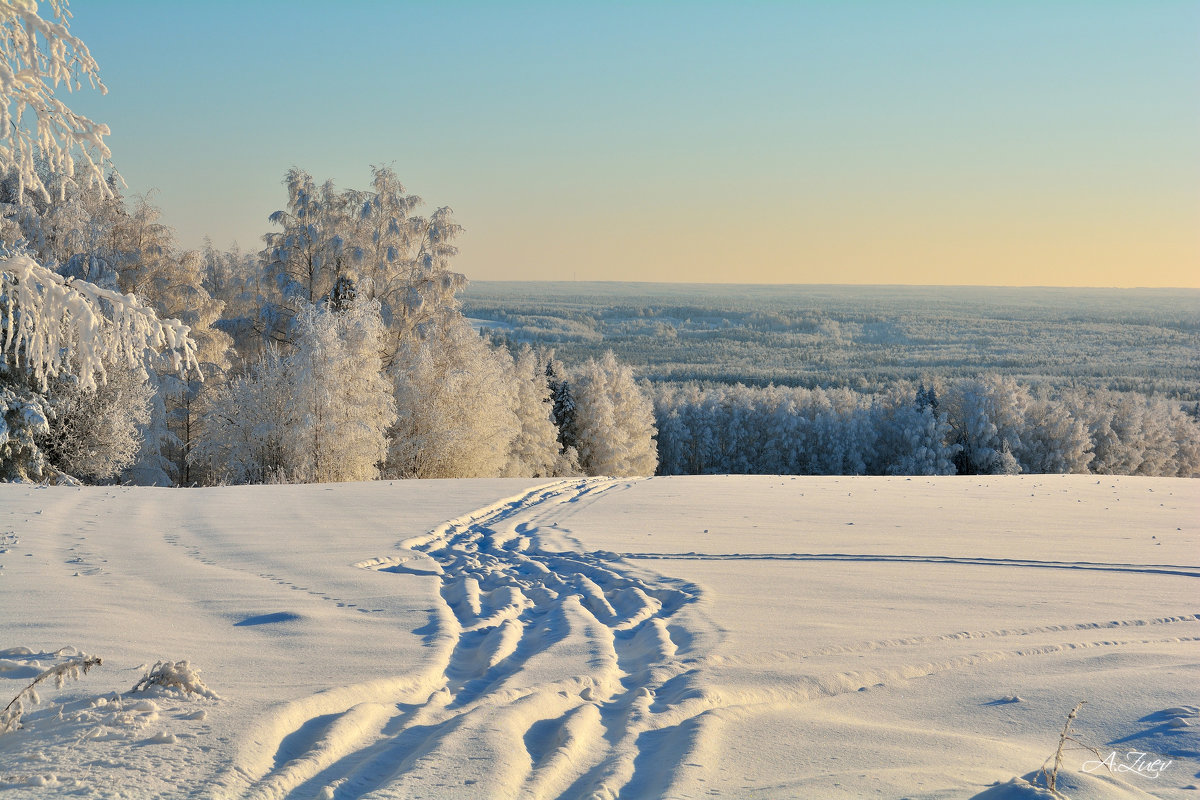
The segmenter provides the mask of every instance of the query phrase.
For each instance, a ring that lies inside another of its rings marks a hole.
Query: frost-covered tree
[[[511,445],[509,463],[505,469],[505,475],[517,477],[543,477],[572,474],[578,470],[573,448],[565,453],[560,450],[558,431],[552,419],[553,404],[550,390],[543,367],[543,357],[525,344],[512,362],[511,379],[515,386],[514,411],[520,423],[520,430]]]
[[[165,389],[164,384],[169,376],[159,374],[152,369],[143,370],[150,396],[148,416],[139,423],[138,438],[140,445],[131,463],[124,468],[119,477],[122,483],[145,486],[173,486],[188,474],[171,459],[171,454],[184,451],[182,441],[176,437],[169,424]],[[188,477],[185,485],[192,485],[192,480]]]
[[[1170,414],[1170,428],[1174,439],[1175,461],[1175,476],[1180,477],[1200,477],[1200,418],[1186,407],[1182,409],[1173,409]]]
[[[955,459],[960,472],[968,474],[1086,472],[1092,458],[1090,441],[1084,426],[1061,401],[1042,392],[1036,395],[1010,377],[988,375],[954,383],[947,401],[953,441],[963,448]]]
[[[91,216],[84,220],[85,237],[50,237],[57,244],[57,257],[64,260],[58,271],[68,276],[103,281],[121,292],[135,295],[163,316],[177,318],[185,323],[196,346],[197,369],[177,375],[160,363],[148,363],[150,383],[157,389],[150,420],[143,430],[143,444],[137,460],[124,477],[136,483],[169,485],[174,479],[189,485],[193,481],[185,455],[191,446],[194,401],[206,381],[220,381],[232,362],[232,339],[215,326],[223,307],[204,288],[204,260],[198,252],[177,252],[173,231],[160,221],[160,211],[144,197],[133,198],[128,204],[118,193],[87,208]],[[86,248],[73,253],[71,246]]]
[[[503,361],[460,316],[458,321],[426,337],[406,340],[390,368],[395,380],[397,421],[392,431],[386,473],[391,476],[407,478],[492,477],[501,475],[509,463],[513,443],[521,433],[521,423],[514,411],[517,390]]]
[[[930,408],[936,413],[938,409],[939,403],[935,387],[933,386],[926,388],[923,382],[919,386],[916,397],[915,404],[918,409]]]
[[[950,472],[949,449],[939,437],[945,433],[945,422],[928,408],[917,409],[910,391],[875,399],[846,390],[810,390],[778,387],[712,386],[703,390],[691,383],[677,390],[659,390],[655,402],[661,470],[664,474],[714,473],[789,474],[936,474]]]
[[[1072,398],[1075,413],[1087,426],[1092,445],[1093,457],[1090,467],[1093,472],[1104,474],[1137,474],[1145,459],[1144,417],[1146,408],[1144,399],[1128,394],[1106,391],[1098,391]]]
[[[188,458],[193,468],[210,477],[211,481],[238,484],[287,481],[293,469],[291,450],[292,436],[298,425],[294,396],[293,371],[277,347],[269,346],[244,372],[204,393],[199,400],[197,411],[198,432]]]
[[[381,313],[389,333],[384,359],[389,364],[404,340],[431,335],[434,329],[452,324],[459,310],[455,294],[467,285],[464,276],[450,269],[450,260],[458,252],[453,242],[460,231],[449,208],[440,208],[427,218],[413,214],[421,198],[408,194],[391,169],[375,167],[371,191],[338,191],[330,181],[318,185],[308,173],[293,167],[283,181],[289,193],[288,207],[271,215],[270,220],[283,230],[266,234],[265,271],[277,283],[278,299],[265,303],[258,327],[276,341],[290,341],[290,328],[303,305],[315,303],[328,296],[340,276],[354,278],[361,292],[380,302]]]
[[[344,312],[350,308],[358,298],[359,294],[357,286],[354,280],[345,275],[340,275],[329,292],[327,303],[330,310],[336,313]]]
[[[71,275],[111,288],[101,274],[102,266],[94,256],[98,253],[115,217],[119,195],[115,173],[110,176],[109,193],[103,196],[77,185],[66,176],[50,173],[44,159],[36,159],[35,164],[36,176],[51,190],[47,196],[22,185],[20,171],[14,166],[0,178],[0,238],[10,250],[22,250],[45,265],[71,266]],[[79,261],[79,265],[71,263],[73,259]],[[88,269],[94,263],[97,269]]]
[[[169,437],[168,446],[163,452],[171,461],[173,474],[180,484],[189,485],[195,483],[187,457],[197,433],[196,408],[199,396],[207,387],[220,384],[232,366],[235,357],[232,338],[216,326],[224,304],[211,296],[203,286],[204,266],[203,256],[195,251],[189,251],[173,258],[167,286],[155,291],[161,312],[176,317],[188,325],[196,347],[197,370],[179,374],[164,372],[160,374],[161,390],[166,426]]]
[[[1093,471],[1186,476],[1200,473],[1200,425],[1177,404],[1140,395],[1105,392],[1055,394],[1040,388],[1034,392],[1008,378],[986,376],[938,388],[945,399],[934,412],[930,389],[914,394],[911,385],[898,385],[877,396],[839,390],[713,385],[701,389],[695,384],[655,386],[654,399],[662,474],[690,474],[731,472],[814,474],[950,474],[960,468],[966,472],[1080,472]]]
[[[47,479],[54,473],[38,441],[50,434],[49,420],[51,415],[46,398],[17,383],[7,380],[7,376],[0,372],[0,479],[6,482]]]
[[[175,371],[195,368],[195,344],[189,339],[187,326],[173,319],[163,323],[133,296],[101,288],[85,281],[66,279],[34,262],[28,255],[0,259],[0,382],[10,387],[5,394],[19,412],[13,419],[30,423],[26,431],[12,440],[23,444],[8,456],[24,460],[3,470],[11,476],[39,480],[52,476],[45,469],[52,464],[60,470],[80,468],[85,476],[111,478],[110,465],[129,466],[127,425],[144,424],[145,352],[162,351]],[[63,432],[75,431],[93,443],[91,462],[74,457],[76,452],[63,444]],[[37,442],[52,448],[49,461],[35,453]],[[112,439],[104,446],[94,436],[106,430]],[[40,409],[47,425],[39,424],[33,410]],[[118,383],[106,389],[110,373]]]
[[[454,221],[451,209],[440,206],[428,218],[415,213],[422,203],[421,197],[408,193],[390,166],[373,166],[370,191],[350,193],[348,206],[359,210],[356,224],[347,226],[351,253],[357,271],[372,297],[380,301],[384,318],[393,334],[391,354],[403,339],[414,335],[425,336],[433,328],[442,328],[451,323],[460,308],[455,295],[466,286],[466,277],[450,269],[451,260],[458,253],[454,241],[463,229]]]
[[[273,287],[267,277],[258,254],[243,253],[235,244],[230,250],[221,251],[214,247],[210,240],[206,240],[201,252],[203,260],[203,287],[214,300],[222,304],[221,316],[211,324],[233,339],[233,368],[240,370],[249,363],[257,360],[263,353],[265,342],[261,334],[261,310],[269,305]]]
[[[150,419],[154,390],[142,366],[108,365],[106,382],[93,390],[82,390],[75,376],[66,376],[52,380],[48,395],[50,416],[47,434],[41,445],[50,463],[61,472],[91,482],[112,479],[135,462],[142,445],[142,432]]]
[[[131,364],[138,363],[146,350],[163,350],[170,356],[172,369],[179,371],[195,365],[195,346],[189,337],[188,327],[177,320],[160,320],[154,312],[135,297],[99,287],[85,281],[63,278],[23,254],[0,259],[0,323],[3,327],[2,353],[9,367],[26,369],[44,389],[48,378],[64,374],[77,376],[83,389],[93,389],[106,375],[105,365],[121,359]]]
[[[899,475],[941,475],[954,474],[955,470],[953,459],[958,447],[947,442],[951,428],[944,415],[937,414],[937,401],[932,389],[926,390],[922,384],[913,402],[908,402],[909,395],[894,396],[877,403],[873,409],[873,424],[876,432],[875,455],[876,460],[870,471],[876,474]]]
[[[223,307],[203,287],[204,259],[197,251],[175,252],[173,232],[157,223],[158,210],[141,200],[119,229],[116,243],[125,256],[118,261],[123,266],[116,278],[122,290],[134,291],[154,306],[159,313],[178,318],[187,324],[194,344],[197,368],[178,375],[156,363],[150,378],[157,395],[152,408],[151,420],[144,429],[144,443],[136,464],[126,477],[136,483],[166,485],[174,481],[188,486],[196,482],[186,457],[195,436],[195,408],[198,396],[207,386],[221,383],[233,360],[232,338],[215,326]]]
[[[1065,401],[1071,413],[1087,431],[1091,450],[1090,472],[1106,474],[1173,475],[1190,478],[1200,473],[1200,424],[1180,406],[1158,398],[1149,398],[1138,394],[1099,390],[1085,393],[1079,391],[1068,396]]]
[[[959,474],[1016,474],[1022,470],[1015,456],[1022,448],[1021,434],[1023,430],[1025,410],[1031,399],[1027,389],[1019,385],[1010,377],[987,375],[976,379],[960,381],[952,385],[949,396],[943,401],[947,409],[953,443],[962,448],[954,458]]]
[[[73,391],[93,392],[106,381],[109,366],[133,370],[140,366],[147,351],[165,352],[176,372],[195,366],[194,349],[187,326],[175,320],[161,321],[152,309],[133,296],[83,280],[61,276],[29,255],[29,248],[43,245],[46,237],[26,235],[29,213],[20,210],[15,224],[22,232],[22,242],[6,242],[0,263],[0,383],[4,383],[4,461],[0,471],[10,476],[39,479],[45,472],[46,457],[37,442],[38,435],[51,435],[50,380],[72,384]],[[58,176],[58,200],[64,200],[67,186],[86,185],[100,198],[112,196],[111,186],[102,173],[110,152],[102,140],[109,129],[71,111],[54,93],[56,87],[79,88],[83,79],[102,91],[95,63],[84,44],[69,33],[66,1],[50,0],[53,20],[40,18],[36,4],[25,0],[0,0],[0,172],[16,177],[16,190],[10,192],[10,204],[25,208],[27,191],[48,204],[52,197],[43,175]],[[13,218],[6,215],[5,236],[14,230]]]
[[[574,389],[577,437],[580,466],[587,474],[625,476],[654,474],[657,464],[653,405],[634,380],[631,368],[618,362],[610,350],[600,360],[590,359],[579,369]]]
[[[229,483],[253,483],[274,481],[325,482],[375,479],[386,452],[386,433],[395,418],[391,384],[383,374],[380,353],[383,328],[376,303],[361,297],[339,310],[312,306],[302,311],[296,325],[296,346],[286,356],[273,346],[244,374],[203,394],[198,402],[196,443],[187,459],[197,468]]]
[[[290,360],[292,366],[296,428],[289,438],[293,456],[290,473],[295,481],[311,482],[370,480],[379,477],[378,467],[387,454],[386,432],[396,419],[392,385],[383,374],[380,355],[384,332],[377,301],[360,298],[347,302],[341,309],[308,307],[298,320],[296,349]]]
[[[551,402],[551,419],[555,426],[557,439],[564,452],[577,450],[577,438],[575,430],[575,403],[570,382],[565,376],[565,370],[562,363],[549,356],[546,363],[545,374]]]
[[[1092,458],[1092,443],[1083,422],[1073,416],[1067,404],[1043,391],[1038,391],[1032,395],[1024,410],[1020,449],[1014,454],[1024,471],[1030,473],[1086,473]]]
[[[114,193],[102,176],[103,165],[109,154],[102,140],[108,129],[74,113],[51,91],[60,84],[77,88],[82,77],[99,86],[95,63],[84,44],[69,34],[66,2],[51,0],[54,21],[38,17],[36,4],[19,0],[0,0],[0,171],[15,185],[5,190],[10,213],[16,213],[21,223],[16,230],[22,241],[5,241],[7,252],[0,256],[0,310],[4,311],[2,353],[11,366],[29,371],[44,390],[47,379],[61,374],[74,375],[85,391],[105,376],[105,363],[137,362],[145,350],[164,348],[173,355],[175,370],[192,364],[192,345],[185,325],[169,319],[165,323],[143,301],[113,288],[58,274],[28,254],[31,247],[47,246],[45,234],[32,232],[41,227],[37,208],[28,204],[31,193],[44,208],[54,199],[64,202],[68,185],[73,187],[77,162],[81,158],[86,183],[100,202]],[[57,183],[57,198],[52,198],[47,186],[52,175]],[[28,207],[31,211],[11,212],[12,207]],[[72,197],[84,198],[73,189]]]
[[[825,390],[818,388],[808,393],[803,399],[800,429],[805,440],[802,474],[866,474],[868,464],[875,460],[874,435],[870,422],[870,399],[848,389]]]
[[[343,274],[348,266],[346,247],[347,225],[353,224],[353,215],[347,207],[347,200],[336,191],[330,180],[318,186],[310,174],[293,167],[284,178],[284,185],[288,192],[288,207],[270,214],[270,221],[283,229],[265,235],[267,247],[262,253],[268,270],[275,277],[285,302],[297,312],[306,305],[313,305],[326,296],[339,276]]]
[[[10,215],[13,209],[33,208],[33,213],[17,215],[24,244],[36,246],[36,254],[66,278],[87,281],[136,296],[161,316],[178,318],[188,326],[190,338],[195,342],[199,369],[176,375],[162,363],[147,362],[148,380],[156,391],[149,420],[142,429],[142,450],[122,479],[143,484],[170,485],[172,478],[191,484],[185,455],[190,446],[191,408],[205,380],[217,380],[230,365],[232,340],[215,326],[222,307],[203,287],[203,263],[198,253],[177,254],[172,230],[159,221],[160,213],[145,197],[134,198],[128,205],[117,191],[105,199],[72,187],[46,204],[28,192],[22,201],[11,196],[12,180],[0,184],[4,197],[14,201],[3,206]]]

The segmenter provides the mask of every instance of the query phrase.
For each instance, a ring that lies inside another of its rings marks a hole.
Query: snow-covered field
[[[200,489],[0,487],[0,703],[5,703],[42,671],[80,652],[103,657],[103,665],[59,688],[45,687],[17,730],[0,735],[0,797],[584,797],[939,798],[1036,796],[1008,780],[1035,771],[1054,750],[1068,711],[1086,699],[1072,730],[1100,753],[1069,749],[1058,784],[1071,798],[1200,797],[1200,482],[1185,480],[1071,476],[900,478],[711,477],[636,480],[473,480]],[[159,660],[190,662],[210,695],[130,688]],[[1122,770],[1115,778],[1093,763],[1103,757]]]

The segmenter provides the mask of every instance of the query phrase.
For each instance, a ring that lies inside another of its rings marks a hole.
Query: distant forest
[[[656,383],[692,381],[882,392],[895,383],[973,378],[984,372],[1011,377],[1032,387],[1129,391],[1182,401],[1200,401],[1200,289],[1060,289],[1054,288],[654,284],[563,282],[472,282],[462,296],[464,314],[499,341],[550,347],[566,362],[578,362],[610,349],[640,377]]]

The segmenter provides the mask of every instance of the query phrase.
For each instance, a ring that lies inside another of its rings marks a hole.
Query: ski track
[[[707,652],[720,635],[702,613],[679,615],[680,610],[703,599],[700,587],[643,570],[635,560],[705,559],[823,561],[860,560],[1118,571],[1198,577],[1200,568],[1187,566],[841,554],[672,554],[587,551],[559,525],[573,505],[632,484],[629,480],[593,478],[558,481],[479,509],[400,544],[401,553],[358,562],[355,568],[440,578],[440,600],[432,625],[418,631],[439,656],[432,670],[341,687],[290,703],[265,722],[253,739],[258,744],[221,783],[225,795],[247,798],[402,798],[431,793],[438,797],[609,798],[667,796],[679,775],[706,758],[722,722],[749,714],[998,661],[1097,648],[1121,648],[1200,640],[1191,634],[1200,614],[1073,623],[874,640],[796,652],[714,655]],[[1183,625],[1180,635],[1149,638],[1025,642],[1023,646],[844,672],[799,676],[787,685],[722,688],[705,679],[707,668],[876,651],[903,652],[903,648],[957,640],[1003,640],[1076,632],[1153,630]],[[577,548],[566,552],[547,549],[548,541]],[[259,576],[302,591],[310,591],[266,574]]]
[[[748,560],[818,562],[836,562],[840,561],[863,562],[910,563],[1033,568],[1122,572],[1171,575],[1183,577],[1200,577],[1200,566],[1180,565],[1111,563],[1099,562],[1069,562],[995,558],[881,554],[803,553],[737,553],[717,554],[692,552],[682,553],[657,553],[640,552],[620,554],[624,559],[675,560],[744,561]]]
[[[254,738],[262,744],[234,773],[252,781],[242,797],[408,797],[422,787],[453,787],[454,797],[617,797],[631,780],[658,782],[662,777],[635,775],[673,766],[639,764],[640,737],[653,730],[660,736],[689,736],[677,714],[652,709],[657,691],[696,665],[689,648],[696,638],[672,620],[679,609],[699,598],[698,587],[635,569],[608,552],[556,552],[542,549],[537,522],[548,514],[561,521],[569,506],[630,484],[627,480],[575,479],[545,485],[478,510],[400,544],[404,554],[375,558],[353,566],[384,572],[439,576],[441,601],[434,624],[421,632],[440,655],[441,673],[392,678],[338,689],[291,703],[263,725]]]

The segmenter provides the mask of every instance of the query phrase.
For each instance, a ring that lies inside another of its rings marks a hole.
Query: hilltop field
[[[1045,797],[1023,783],[1055,752],[1067,714],[1083,699],[1072,734],[1096,752],[1068,745],[1057,788],[1071,798],[1186,798],[1200,795],[1200,484],[1189,479],[1041,475],[915,478],[732,476],[620,479],[410,481],[193,489],[0,485],[0,703],[23,696],[19,728],[0,735],[0,797],[427,798],[865,798]],[[40,673],[86,654],[104,659],[86,674],[19,695]],[[155,666],[158,686],[132,691]]]

